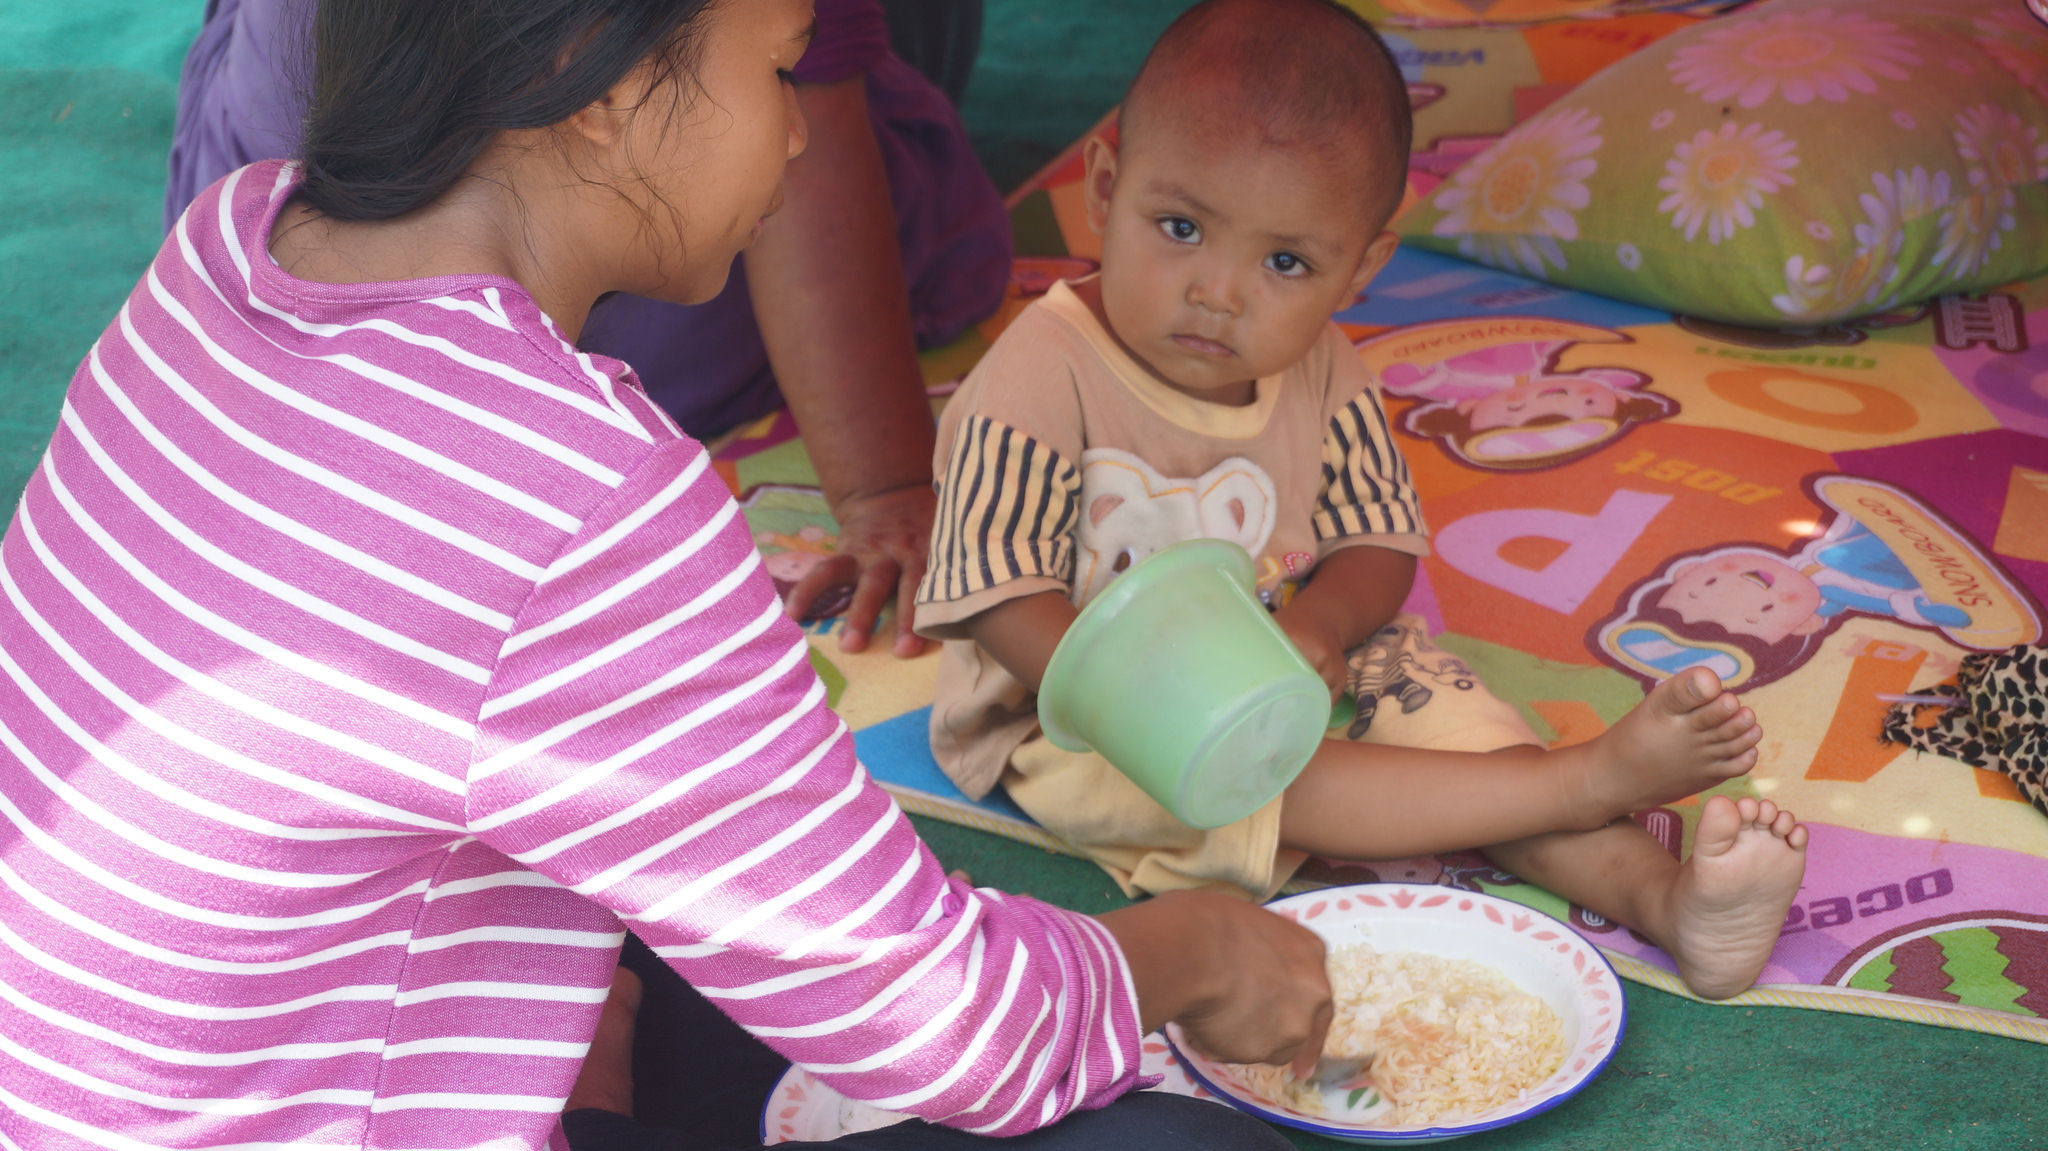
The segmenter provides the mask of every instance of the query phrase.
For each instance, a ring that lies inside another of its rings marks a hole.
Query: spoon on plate
[[[1339,1089],[1360,1076],[1365,1070],[1370,1061],[1370,1057],[1342,1057],[1323,1055],[1305,1081],[1311,1085],[1324,1090]]]

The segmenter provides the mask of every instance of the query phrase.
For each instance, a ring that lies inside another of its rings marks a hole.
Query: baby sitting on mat
[[[1418,502],[1369,373],[1330,317],[1364,288],[1398,244],[1385,227],[1403,195],[1411,116],[1398,66],[1368,25],[1326,0],[1207,0],[1177,19],[1153,49],[1122,105],[1119,142],[1088,141],[1084,189],[1089,219],[1104,241],[1100,274],[1059,284],[1017,318],[945,409],[935,463],[941,504],[916,614],[921,633],[946,640],[930,734],[938,760],[963,791],[978,797],[1000,782],[1031,817],[1096,859],[1132,894],[1223,883],[1264,898],[1309,854],[1379,860],[1481,845],[1496,865],[1647,935],[1674,957],[1688,986],[1705,997],[1735,995],[1758,978],[1803,874],[1806,830],[1767,800],[1710,798],[1685,863],[1626,817],[1630,812],[1694,794],[1750,770],[1761,733],[1752,714],[1704,668],[1667,679],[1604,735],[1582,745],[1544,751],[1520,722],[1457,724],[1430,748],[1328,739],[1282,796],[1243,821],[1205,832],[1181,824],[1098,755],[1059,750],[1037,730],[1034,694],[1052,652],[1079,609],[1136,559],[1184,538],[1238,541],[1258,563],[1260,596],[1335,693],[1344,683],[1347,656],[1396,616],[1427,546]]]

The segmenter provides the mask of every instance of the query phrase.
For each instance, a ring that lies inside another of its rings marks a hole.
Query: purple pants
[[[921,347],[946,343],[1000,304],[1011,257],[1009,222],[999,195],[973,155],[957,113],[939,90],[887,50],[887,27],[877,0],[817,0],[818,37],[796,71],[799,83],[824,83],[864,76],[871,119],[889,177],[915,332]],[[204,24],[184,63],[166,195],[167,230],[199,191],[245,163],[295,154],[309,82],[309,26],[315,0],[209,0]],[[709,303],[689,308],[626,295],[607,297],[593,310],[581,339],[584,348],[617,357],[635,368],[646,391],[695,436],[710,437],[773,410],[782,404],[747,293],[743,267],[736,266],[725,292]]]

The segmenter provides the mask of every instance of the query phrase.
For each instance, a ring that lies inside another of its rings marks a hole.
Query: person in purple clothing
[[[787,404],[800,425],[839,529],[836,558],[812,569],[788,596],[792,615],[810,615],[830,589],[853,585],[840,639],[847,651],[864,650],[893,591],[898,621],[909,620],[934,509],[927,471],[933,432],[915,351],[951,340],[1001,302],[1011,257],[1009,224],[998,193],[973,156],[958,116],[943,93],[889,50],[889,30],[878,0],[818,0],[816,41],[793,73],[812,142],[789,172],[784,206],[716,299],[691,308],[619,293],[595,308],[579,344],[633,364],[647,392],[692,435],[707,440]],[[166,229],[201,190],[244,163],[296,154],[305,107],[313,0],[209,0],[204,22],[184,64],[166,194]],[[917,656],[924,645],[906,624],[896,629],[895,654]]]

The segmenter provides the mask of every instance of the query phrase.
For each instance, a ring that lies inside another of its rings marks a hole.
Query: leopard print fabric
[[[1936,694],[1955,694],[1963,702],[1934,712],[1931,726],[1921,726],[1931,706],[1907,703],[1895,704],[1886,715],[1884,739],[1959,760],[1974,767],[1998,771],[2010,777],[2035,807],[2048,814],[2048,647],[2027,644],[2002,652],[1980,653],[1963,658],[1953,693],[1946,688],[1933,689]]]

